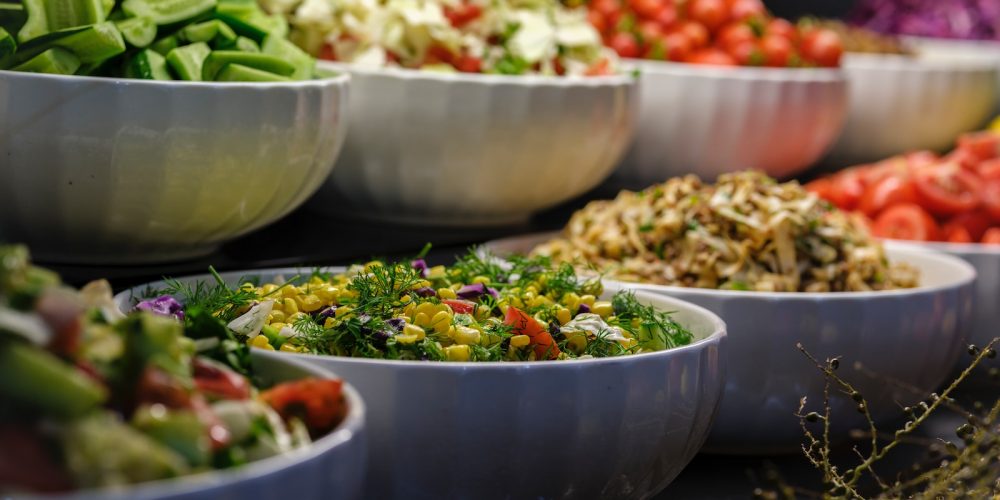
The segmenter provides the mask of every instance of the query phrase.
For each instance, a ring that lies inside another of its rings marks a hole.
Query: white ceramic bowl
[[[346,128],[343,116],[349,80],[347,76],[291,83],[225,83],[169,82],[0,72],[0,240],[28,243],[38,261],[95,264],[138,263],[182,259],[206,254],[225,241],[274,222],[305,201],[327,177],[341,147]]]
[[[590,190],[610,175],[631,140],[635,110],[635,84],[633,76],[574,78],[453,74],[400,69],[367,69],[321,62],[321,66],[349,72],[353,79],[350,106],[350,127],[343,153],[333,174],[309,206],[327,213],[422,224],[481,225],[517,222]]]
[[[696,334],[693,344],[670,350],[616,358],[546,362],[456,363],[444,362],[416,362],[273,353],[277,357],[295,356],[334,371],[358,388],[369,409],[370,455],[366,497],[407,499],[440,498],[646,498],[665,488],[700,449],[712,422],[726,376],[720,358],[725,346],[726,326],[717,316],[699,307],[667,297],[637,293],[640,301],[675,313],[674,318]],[[236,280],[242,276],[260,276],[264,281],[278,275],[293,276],[299,270],[224,273],[225,280]],[[119,306],[128,307],[130,291],[118,295]]]
[[[800,398],[807,397],[813,410],[822,404],[824,380],[821,372],[795,347],[800,341],[817,359],[844,356],[838,375],[853,383],[867,399],[874,417],[880,423],[903,415],[902,407],[928,395],[945,382],[965,345],[964,341],[973,321],[975,269],[958,258],[890,245],[887,252],[891,260],[912,264],[920,270],[922,285],[916,289],[865,293],[774,293],[727,291],[629,283],[621,285],[637,290],[667,295],[705,307],[725,319],[729,330],[726,390],[720,411],[706,445],[707,451],[740,454],[755,454],[797,452],[803,438],[796,413]],[[868,428],[851,399],[834,390],[831,436],[839,440],[847,439],[850,429]],[[554,235],[548,234],[502,240],[487,245],[498,252],[525,252]],[[879,374],[874,378],[854,366],[855,362]],[[902,381],[917,392],[895,385],[890,381]]]
[[[356,499],[365,498],[362,493],[368,434],[365,429],[366,407],[357,391],[349,384],[344,384],[344,394],[349,410],[344,421],[329,434],[317,440],[308,448],[258,461],[233,469],[203,473],[170,480],[151,482],[123,488],[93,490],[67,495],[36,497],[29,498],[69,500],[195,500],[287,498],[299,500],[312,499]],[[334,375],[321,367],[314,366],[297,359],[264,356],[255,350],[253,358],[254,369],[264,383],[277,383],[309,377],[330,378]]]
[[[849,54],[844,57],[843,68],[849,79],[850,111],[844,131],[831,151],[826,163],[837,165],[865,163],[913,150],[926,149],[940,151],[950,148],[960,134],[981,128],[993,114],[998,98],[1000,61],[947,59],[870,54]]]
[[[750,168],[762,170],[775,177],[783,178],[799,173],[817,161],[835,141],[844,123],[847,107],[847,85],[842,71],[831,69],[723,68],[688,64],[632,60],[641,74],[639,123],[632,149],[614,179],[627,187],[642,187],[662,182],[673,176],[695,173],[705,179],[713,179],[723,173]]]

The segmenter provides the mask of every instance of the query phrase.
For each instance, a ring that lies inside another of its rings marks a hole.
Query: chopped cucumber
[[[144,17],[133,17],[117,22],[116,25],[126,42],[131,46],[137,48],[144,48],[150,45],[155,40],[157,32],[157,27],[151,18]]]
[[[133,56],[126,65],[125,74],[127,78],[164,80],[171,80],[172,78],[167,67],[166,59],[162,55],[155,51],[150,49],[144,49]]]
[[[283,60],[273,56],[264,54],[235,51],[212,51],[204,61],[202,69],[202,80],[211,81],[216,79],[219,72],[227,65],[236,64],[272,73],[278,76],[288,77],[294,73],[296,67]]]
[[[0,393],[4,401],[20,403],[45,414],[68,419],[77,418],[98,407],[106,399],[106,392],[103,387],[72,367],[47,352],[24,343],[7,341],[0,345]],[[57,48],[51,51],[60,51],[73,57],[67,52]]]
[[[165,56],[172,50],[176,48],[180,45],[178,38],[172,35],[160,39],[152,43],[149,47],[153,50],[164,56]]]
[[[190,25],[182,29],[179,33],[180,38],[190,43],[204,42],[207,43],[211,42],[219,48],[234,45],[238,38],[237,34],[226,24],[218,20],[211,20],[200,23]]]
[[[315,71],[315,60],[307,53],[285,38],[273,35],[266,37],[261,47],[261,53],[273,56],[288,62],[295,67],[295,71],[292,73],[291,78],[297,80],[303,80],[313,78]]]
[[[257,3],[257,0],[218,0],[216,12],[240,18],[251,15],[260,11],[260,8]]]
[[[235,49],[245,52],[250,52],[255,53],[260,52],[260,48],[258,44],[254,41],[248,38],[240,36],[237,39],[235,43]]]
[[[216,6],[216,0],[123,0],[122,9],[132,17],[150,17],[158,26],[171,25],[197,19],[212,12]]]
[[[124,40],[113,22],[108,21],[79,28],[73,28],[57,31],[35,39],[22,45],[16,56],[17,61],[23,61],[53,47],[59,47],[72,52],[83,63],[87,64],[100,62],[123,53],[126,49]]]
[[[39,54],[25,62],[13,68],[14,71],[57,74],[70,75],[75,73],[81,64],[80,60],[72,53],[62,48],[54,47]]]
[[[17,44],[15,39],[8,31],[1,27],[0,28],[0,60],[4,60],[13,56],[17,48]]]
[[[103,22],[106,17],[103,0],[22,0],[24,7],[27,12],[27,20],[18,35],[20,41],[25,42],[54,31],[83,26]]]
[[[236,16],[217,12],[216,18],[222,21],[231,27],[238,35],[247,37],[258,43],[262,43],[264,39],[270,35],[274,35],[283,38],[287,36],[288,32],[288,25],[284,18],[276,15],[272,16],[266,14],[258,10],[244,16]]]
[[[225,82],[286,82],[293,81],[289,78],[285,77],[266,71],[253,68],[239,64],[227,64],[217,75],[214,81]]]
[[[197,43],[176,48],[170,51],[166,57],[167,62],[177,76],[183,80],[200,81],[202,73],[202,65],[207,56],[212,52],[207,44],[203,42]]]

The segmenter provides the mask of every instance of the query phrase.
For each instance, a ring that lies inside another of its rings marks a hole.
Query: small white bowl
[[[865,396],[877,423],[901,417],[903,406],[924,398],[945,382],[964,347],[973,322],[975,269],[956,257],[888,245],[889,260],[915,265],[921,273],[921,286],[915,289],[874,292],[818,293],[774,293],[730,291],[628,283],[620,284],[631,289],[667,295],[704,307],[725,319],[729,330],[726,389],[720,411],[706,445],[707,451],[736,454],[767,454],[799,451],[803,436],[796,413],[801,397],[807,397],[812,410],[822,406],[824,380],[822,374],[795,346],[799,342],[819,360],[842,355],[844,361],[838,372]],[[845,440],[851,429],[868,428],[852,399],[835,390],[830,404],[833,411],[831,438]],[[501,240],[486,245],[499,253],[525,252],[556,235],[546,234]],[[854,366],[855,362],[878,374],[875,378]],[[899,380],[918,392],[892,384]]]
[[[37,261],[82,264],[130,264],[191,258],[209,253],[222,243],[278,220],[305,201],[329,174],[344,140],[348,75],[291,83],[225,83],[173,82],[0,72],[0,239],[29,244]]]
[[[774,177],[785,178],[801,172],[817,161],[835,141],[844,123],[847,107],[847,85],[843,72],[833,69],[715,67],[668,62],[629,60],[641,72],[639,124],[632,149],[614,179],[629,187],[644,187],[676,176],[693,173],[705,179],[714,179],[720,174],[750,168],[762,170]]]
[[[139,484],[127,487],[84,491],[66,495],[16,498],[35,498],[53,500],[203,500],[253,498],[286,498],[299,500],[314,499],[363,499],[362,491],[367,454],[366,407],[357,391],[347,382],[343,387],[348,409],[347,415],[343,422],[329,434],[315,441],[311,446],[278,456],[254,462],[232,469],[209,472],[173,479]],[[264,356],[255,349],[252,356],[254,369],[264,383],[277,383],[301,379],[306,377],[333,378],[333,373],[297,359]]]
[[[646,498],[665,488],[698,452],[711,426],[726,376],[720,357],[727,346],[725,323],[705,309],[668,297],[639,293],[638,300],[662,310],[675,311],[674,318],[693,332],[696,340],[690,345],[664,351],[612,358],[543,362],[477,362],[473,363],[398,361],[266,352],[274,357],[295,357],[334,371],[359,389],[369,409],[370,449],[366,498],[432,499],[437,498]],[[258,276],[263,280],[297,274],[296,269],[226,273],[221,276],[232,284],[241,277]],[[131,308],[133,293],[141,295],[144,285],[116,296],[120,308]],[[185,283],[212,278],[203,276],[180,279]],[[607,286],[609,296],[616,287]]]
[[[981,59],[946,59],[933,57],[868,54],[849,54],[844,57],[843,68],[850,82],[850,109],[847,125],[824,163],[839,165],[866,163],[914,150],[944,151],[953,145],[960,134],[981,128],[993,114],[998,98],[1000,62]]]
[[[561,78],[557,77],[453,74],[401,69],[371,69],[321,62],[319,66],[349,73],[353,79],[350,100],[350,128],[342,155],[331,177],[309,205],[325,213],[420,224],[487,225],[517,222],[590,190],[610,175],[631,140],[635,110],[635,79],[631,76]]]

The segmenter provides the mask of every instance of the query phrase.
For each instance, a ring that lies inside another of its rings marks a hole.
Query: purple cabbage
[[[316,321],[321,323],[327,319],[335,316],[337,306],[332,305],[327,307],[320,310],[313,315]]]
[[[183,321],[185,316],[182,304],[170,295],[165,295],[155,298],[141,301],[132,309],[135,311],[146,311],[163,316],[173,317],[179,320]]]
[[[857,3],[848,20],[853,24],[882,33],[898,35],[975,40],[1000,40],[1000,2],[993,0],[862,0]]]
[[[402,331],[406,323],[406,320],[402,318],[393,318],[386,321],[385,323],[392,328],[397,332]]]
[[[421,297],[431,297],[436,295],[437,293],[433,288],[427,287],[422,287],[412,291],[416,294]]]
[[[590,313],[591,311],[591,307],[584,303],[580,303],[579,306],[578,310],[578,314]]]
[[[468,300],[473,300],[478,299],[484,295],[489,295],[495,298],[499,298],[499,294],[498,291],[492,288],[488,287],[481,283],[476,283],[464,286],[455,293],[461,298]]]
[[[426,278],[428,269],[428,267],[425,260],[421,259],[416,259],[411,262],[411,267],[417,271],[420,275],[422,277]]]

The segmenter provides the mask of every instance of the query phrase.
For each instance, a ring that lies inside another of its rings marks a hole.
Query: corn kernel
[[[335,318],[330,317],[325,320],[323,326],[325,329],[329,329],[333,327],[337,324],[338,320]]]
[[[427,280],[420,280],[415,283],[411,289],[415,290],[416,289],[424,288],[429,287],[431,286],[431,282]]]
[[[438,311],[431,319],[429,325],[438,333],[446,333],[451,325],[452,319],[452,315],[445,311]]]
[[[527,335],[515,335],[510,338],[510,346],[518,348],[525,347],[530,344],[530,337]]]
[[[268,325],[270,326],[280,331],[280,330],[286,326],[287,326],[287,324],[283,322],[275,322]]]
[[[529,301],[529,307],[533,308],[537,308],[552,305],[552,301],[547,297],[543,295],[540,295],[535,297]]]
[[[556,314],[556,318],[559,323],[563,325],[571,321],[571,314],[569,310],[561,307],[557,310]]]
[[[301,352],[302,349],[287,342],[285,342],[280,346],[279,350],[283,352],[289,352],[296,353]]]
[[[262,335],[257,335],[252,339],[251,344],[252,347],[261,348],[267,348],[264,346],[270,346],[269,342],[266,336]]]
[[[293,297],[301,292],[297,287],[288,285],[290,286],[284,286],[281,290],[281,296],[288,298]]]
[[[462,326],[457,326],[455,332],[452,336],[453,340],[458,344],[469,345],[478,344],[481,338],[481,332],[473,328]]]
[[[444,300],[453,300],[457,298],[457,295],[455,291],[449,288],[442,288],[437,290],[437,293],[440,298]]]
[[[324,286],[315,289],[314,292],[320,299],[326,303],[330,303],[336,298],[338,291],[337,287],[329,286]]]
[[[289,324],[294,324],[304,318],[309,316],[305,313],[301,312],[297,312],[288,316],[286,322]]]
[[[273,310],[270,314],[268,319],[268,323],[285,322],[286,317],[285,313],[279,310]]]
[[[266,296],[272,293],[277,290],[278,286],[274,284],[269,283],[262,286],[259,292],[259,296]]]
[[[563,330],[563,334],[567,340],[566,346],[575,353],[578,354],[584,351],[588,343],[587,335],[583,332]]]
[[[437,305],[430,302],[425,302],[418,305],[415,310],[418,314],[422,313],[427,315],[430,318],[436,313],[438,309]]]
[[[446,274],[446,270],[444,266],[435,266],[428,269],[426,276],[428,279],[432,279],[443,278]]]
[[[430,322],[430,318],[427,313],[422,312],[418,312],[414,318],[413,323],[414,324],[421,327],[429,326]]]
[[[290,315],[299,312],[299,309],[294,299],[290,298],[284,298],[282,302],[282,308],[284,312]]]
[[[469,361],[471,351],[468,345],[452,345],[444,348],[448,361]]]
[[[603,318],[607,318],[613,314],[613,307],[611,302],[605,301],[595,302],[591,307],[593,313],[597,314]]]
[[[334,314],[337,319],[342,318],[348,314],[352,312],[353,308],[349,306],[343,306],[338,308],[337,308]]]
[[[411,324],[405,324],[403,330],[402,335],[407,336],[414,336],[417,340],[421,340],[426,337],[426,333],[424,329],[418,326]]]
[[[479,275],[473,278],[472,281],[473,284],[482,284],[487,285],[491,283],[490,279],[488,277]]]
[[[416,335],[411,335],[399,334],[394,337],[397,343],[407,344],[411,344],[415,343],[419,340]]]
[[[316,295],[310,294],[296,297],[296,302],[300,310],[307,313],[314,312],[322,307],[322,301]]]
[[[530,293],[533,295],[537,295],[539,292],[539,288],[533,284],[529,285],[525,288],[525,293]]]
[[[403,310],[403,314],[408,317],[413,317],[415,313],[415,309],[416,307],[415,303],[411,302],[405,306]]]
[[[596,297],[592,295],[585,295],[580,298],[580,303],[586,304],[590,307],[593,308],[594,305],[596,301]]]
[[[400,300],[401,304],[408,304],[412,301],[412,297],[411,296],[407,294],[408,295],[401,295]]]

